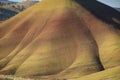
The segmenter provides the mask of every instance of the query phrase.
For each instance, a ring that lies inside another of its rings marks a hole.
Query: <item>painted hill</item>
[[[110,76],[112,72],[112,71],[106,71],[105,70],[113,68],[120,66],[120,48],[119,44],[120,42],[120,35],[119,37],[120,32],[118,28],[114,28],[118,26],[117,25],[111,24],[106,23],[99,18],[94,14],[86,9],[82,3],[83,2],[79,2],[79,3],[75,0],[43,0],[43,1],[35,5],[24,11],[12,18],[4,22],[0,25],[0,53],[1,51],[0,58],[0,74],[9,75],[26,76],[30,77],[39,76],[43,80],[52,80],[60,78],[67,79],[73,79],[77,77],[77,78],[94,73],[96,73],[95,77],[96,76],[102,74],[108,74],[110,72]],[[99,74],[99,72],[97,75],[97,72],[101,71],[104,70],[105,72]],[[120,70],[118,67],[117,69],[118,71]],[[119,21],[119,18],[116,19]],[[120,73],[119,71],[117,74]],[[116,73],[113,74],[116,75]],[[118,80],[120,79],[115,79]]]

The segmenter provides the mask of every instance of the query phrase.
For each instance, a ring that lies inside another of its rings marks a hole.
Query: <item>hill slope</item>
[[[0,54],[0,74],[9,74],[21,76],[43,76],[43,78],[47,76],[48,80],[59,78],[63,78],[68,79],[82,76],[98,72],[102,70],[111,68],[116,67],[120,65],[120,54],[119,56],[120,48],[119,44],[120,42],[120,31],[112,25],[110,25],[104,22],[95,16],[80,4],[73,0],[61,0],[59,3],[59,0],[43,0],[42,2],[35,5],[3,23],[0,26],[0,50],[2,54]]]
[[[120,67],[117,67],[113,68],[103,71],[93,74],[79,78],[71,79],[67,79],[70,80],[112,80],[110,79],[115,80],[119,80],[120,78]]]
[[[8,45],[4,50],[1,46],[0,51],[5,54],[1,56],[1,67],[5,67],[1,70],[1,73],[10,74],[23,75],[41,75],[54,74],[60,72],[70,66],[74,61],[74,63],[69,70],[77,66],[74,64],[78,64],[79,67],[75,69],[81,69],[82,66],[84,66],[83,70],[80,71],[81,75],[92,73],[101,70],[101,68],[99,65],[98,61],[96,61],[97,57],[96,54],[98,53],[97,49],[96,44],[91,34],[86,25],[84,25],[84,22],[78,18],[76,14],[71,10],[75,10],[74,9],[71,5],[71,1],[69,0],[64,0],[59,3],[55,0],[55,3],[54,0],[52,1],[44,1],[30,8],[26,11],[16,16],[10,20],[1,27],[1,34],[0,37],[2,38],[1,43],[4,47],[4,45]],[[7,34],[12,37],[7,37],[10,38],[5,40],[11,40],[12,42],[8,41],[7,42],[1,37],[5,35],[6,37],[6,33]],[[9,32],[9,30],[15,30],[12,34],[7,32]],[[31,10],[34,11],[27,16],[24,14],[28,14]],[[84,59],[84,57],[88,57],[88,61]],[[93,70],[89,71],[85,70],[89,68]],[[75,21],[72,25],[68,23]],[[89,33],[84,34],[84,30]],[[5,26],[10,23],[11,25],[11,26]],[[15,23],[19,26],[13,26]],[[76,53],[76,48],[79,48],[77,52]],[[46,4],[51,6],[47,7]],[[86,63],[89,61],[88,65]],[[23,20],[22,16],[23,17],[25,18]],[[12,21],[13,24],[11,24],[11,21]],[[69,59],[68,55],[69,56],[71,57]],[[18,24],[17,24],[17,20],[18,20]],[[82,45],[82,47],[78,46]],[[40,63],[39,59],[41,59]],[[16,60],[18,60],[17,62],[16,64]],[[82,64],[78,63],[82,62]],[[6,28],[5,27],[8,29],[4,30]],[[6,32],[2,32],[2,31],[5,31]],[[78,59],[83,58],[80,60]],[[66,15],[64,16],[61,15]],[[38,19],[35,18],[37,17]],[[76,25],[81,25],[79,26]],[[13,34],[18,34],[16,35]],[[82,40],[79,39],[84,39]],[[90,43],[92,42],[93,44]],[[12,44],[10,45],[7,44]],[[90,47],[92,46],[93,48]],[[50,58],[48,59],[45,58]],[[32,60],[33,62],[30,61]],[[10,61],[9,63],[7,62]]]

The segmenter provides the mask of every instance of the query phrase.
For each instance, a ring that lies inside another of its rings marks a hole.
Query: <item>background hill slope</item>
[[[33,1],[35,0],[31,1],[33,0],[29,1],[30,0],[26,1],[25,1],[17,3],[8,1],[0,1],[0,10],[1,8],[0,13],[1,13],[0,17],[0,21],[3,21],[10,18],[11,17],[12,17],[22,11],[28,8],[29,7],[30,7],[38,2],[39,1]]]

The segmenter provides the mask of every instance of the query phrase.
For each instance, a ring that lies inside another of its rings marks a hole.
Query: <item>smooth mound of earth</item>
[[[116,67],[114,68],[113,68],[106,70],[96,73],[89,75],[79,78],[69,79],[67,80],[119,80],[120,78],[120,67]]]
[[[0,74],[10,75],[25,76],[50,76],[49,80],[54,78],[61,77],[67,79],[78,77],[79,77],[97,72],[101,71],[102,70],[111,68],[116,67],[120,65],[120,31],[112,26],[105,23],[98,19],[83,7],[73,0],[43,0],[43,1],[24,11],[12,18],[0,24]],[[118,70],[120,70],[119,67]]]

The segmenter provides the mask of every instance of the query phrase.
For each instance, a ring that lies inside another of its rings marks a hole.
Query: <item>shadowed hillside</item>
[[[100,74],[101,75],[107,75],[103,79],[103,80],[107,80],[107,76],[110,76],[112,75],[118,77],[120,72],[120,67],[119,69],[120,63],[120,44],[119,46],[120,40],[120,33],[119,29],[114,27],[114,26],[118,27],[116,26],[118,25],[111,25],[99,18],[84,7],[80,1],[79,3],[75,0],[43,0],[43,1],[31,7],[10,19],[0,24],[0,74],[5,75],[13,75],[25,77],[37,77],[42,80],[50,80],[63,79],[67,80],[71,79],[75,80],[76,78],[80,78],[87,75],[90,75],[91,80],[94,79],[93,76],[98,76],[98,80],[102,79],[101,78]],[[92,4],[94,4],[94,1],[91,1]],[[115,80],[119,80],[118,78]],[[115,20],[119,21],[118,19]],[[85,79],[87,79],[86,76]],[[102,71],[104,72],[99,72]],[[113,79],[115,78],[110,78]]]
[[[114,8],[117,10],[120,12],[120,8]]]
[[[109,24],[115,25],[113,26],[120,29],[120,24],[114,21],[114,19],[119,20],[119,22],[120,22],[120,12],[116,11],[113,7],[112,9],[111,7],[101,3],[95,0],[76,0],[77,2],[88,10],[96,16],[103,21],[108,23]]]

